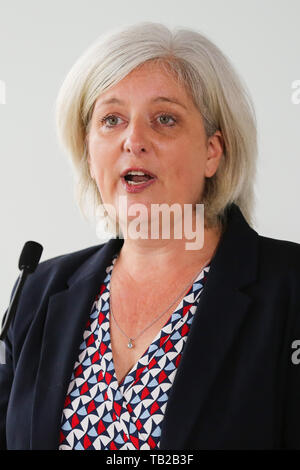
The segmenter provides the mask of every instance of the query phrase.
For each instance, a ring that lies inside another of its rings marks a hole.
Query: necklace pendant
[[[133,344],[132,339],[129,339],[128,346],[128,348],[131,348],[129,349],[133,348],[134,345]]]

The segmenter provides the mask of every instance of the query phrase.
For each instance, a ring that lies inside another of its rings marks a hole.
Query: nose
[[[128,127],[128,133],[125,139],[124,144],[124,149],[127,153],[131,153],[137,156],[139,156],[142,152],[143,154],[149,151],[150,144],[149,143],[146,136],[146,131],[144,127],[136,122],[132,124],[132,125]]]

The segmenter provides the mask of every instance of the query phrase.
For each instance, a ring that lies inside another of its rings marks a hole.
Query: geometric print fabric
[[[169,395],[180,361],[201,293],[205,283],[210,266],[206,266],[200,273],[151,344],[137,362],[119,384],[114,369],[110,338],[109,319],[110,313],[109,294],[112,269],[118,255],[114,255],[110,266],[106,270],[106,275],[94,302],[85,329],[77,360],[74,366],[63,410],[60,433],[60,450],[142,450],[159,449],[162,425]]]

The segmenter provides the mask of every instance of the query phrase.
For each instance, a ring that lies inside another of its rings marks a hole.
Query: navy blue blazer
[[[162,427],[161,449],[300,449],[300,361],[294,341],[300,339],[300,244],[277,240],[261,236],[249,226],[238,207],[232,203],[228,211],[228,222],[212,262],[169,398]],[[0,365],[0,444],[2,449],[58,449],[61,416],[69,382],[78,353],[86,321],[100,285],[106,274],[104,270],[125,240],[112,239],[107,243],[43,261],[27,280],[21,295],[15,319],[8,332],[6,365]]]

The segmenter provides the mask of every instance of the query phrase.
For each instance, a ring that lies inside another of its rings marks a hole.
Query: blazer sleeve
[[[14,373],[12,339],[12,335],[13,321],[8,330],[7,335],[4,341],[4,346],[2,343],[1,347],[3,352],[0,365],[0,450],[6,450],[6,420],[7,410]],[[14,286],[12,291],[11,298],[13,297],[15,289],[17,285],[18,278]],[[6,310],[5,315],[8,314]]]
[[[287,364],[285,404],[284,443],[284,448],[289,449],[295,449],[300,450],[300,267],[292,276],[291,308],[291,312],[288,339],[289,337],[288,346],[289,350]]]

